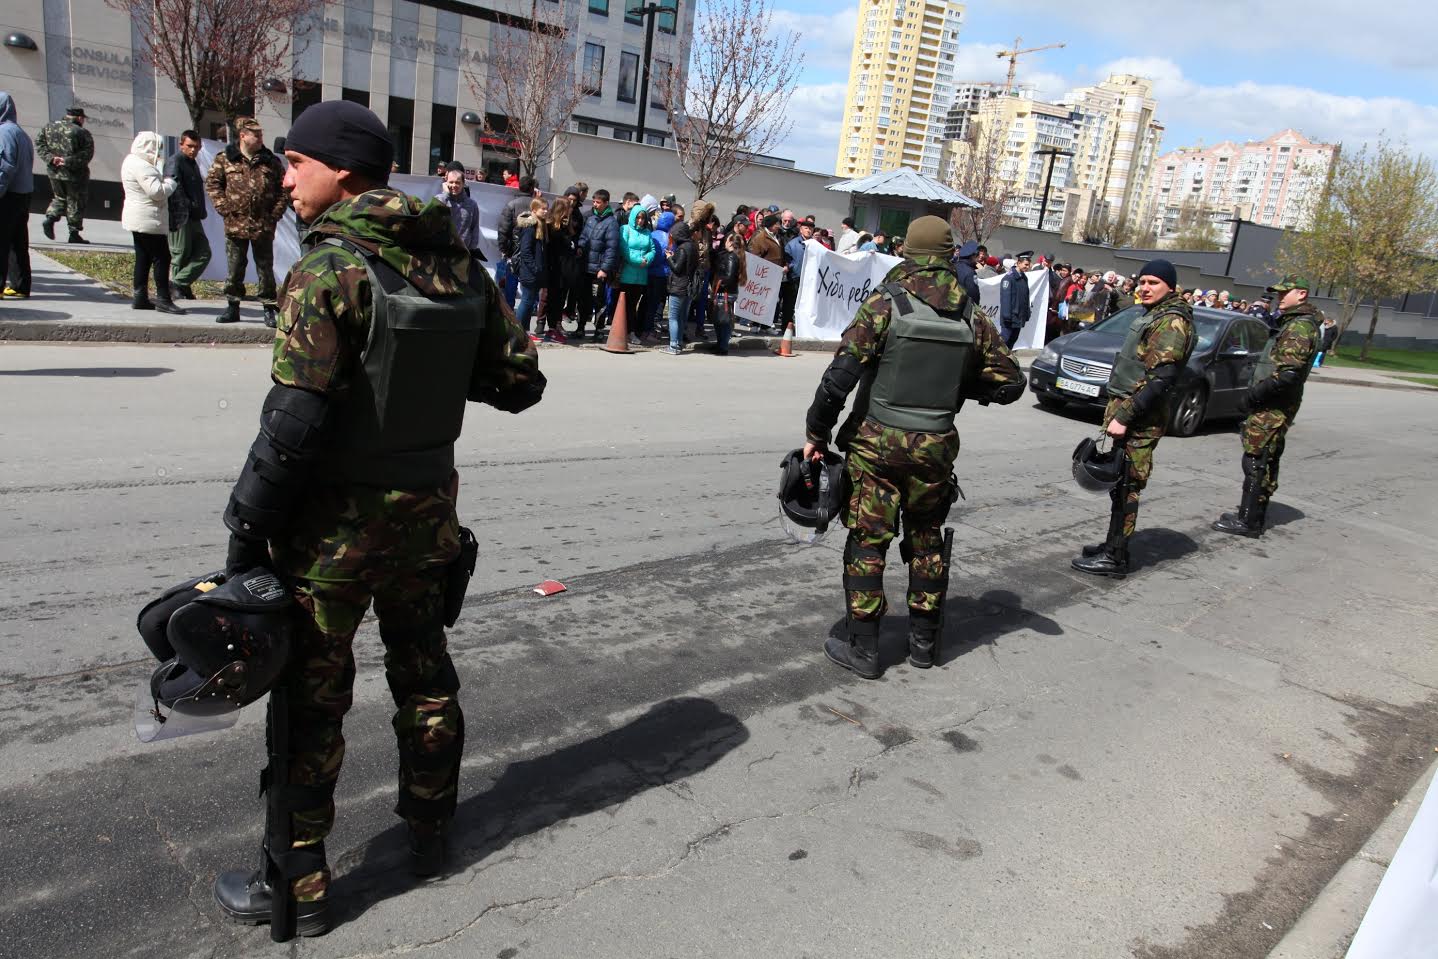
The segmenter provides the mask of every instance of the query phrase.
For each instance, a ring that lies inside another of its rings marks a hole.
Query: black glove
[[[234,575],[258,567],[269,567],[271,561],[267,541],[242,537],[232,533],[229,540],[225,566],[226,575]]]
[[[1250,398],[1249,391],[1246,391],[1239,396],[1236,406],[1236,411],[1239,416],[1246,417],[1252,412],[1252,403]]]

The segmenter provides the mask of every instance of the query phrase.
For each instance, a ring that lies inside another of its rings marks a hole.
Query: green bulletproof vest
[[[971,318],[973,306],[967,300],[960,311],[941,312],[910,293],[897,283],[889,283],[879,288],[893,307],[884,347],[869,393],[869,416],[883,426],[914,432],[943,433],[953,429],[955,417],[962,405],[964,381],[972,362],[975,338]]]
[[[1306,313],[1299,313],[1284,322],[1280,329],[1269,337],[1254,369],[1252,382],[1258,383],[1276,374],[1277,366],[1271,355],[1283,330],[1291,323],[1305,322],[1315,327],[1311,339],[1316,343],[1318,335],[1312,314]],[[1312,362],[1312,356],[1310,356],[1301,373],[1301,380],[1306,381]]]
[[[1139,345],[1143,336],[1158,314],[1145,312],[1138,315],[1131,323],[1128,333],[1115,361],[1107,386],[1110,395],[1125,398],[1131,395],[1146,375],[1148,370],[1138,356]]]
[[[475,360],[485,319],[485,295],[468,287],[462,295],[440,298],[425,296],[384,260],[344,241],[332,237],[324,241],[363,255],[372,292],[372,312],[367,343],[360,357],[360,368],[338,410],[329,477],[338,482],[390,489],[429,489],[445,484],[454,468],[453,444],[460,434]]]

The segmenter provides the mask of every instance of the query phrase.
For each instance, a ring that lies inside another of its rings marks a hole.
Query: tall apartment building
[[[1090,204],[1094,213],[1106,215],[1112,221],[1138,216],[1148,190],[1154,160],[1162,138],[1163,126],[1154,119],[1157,106],[1150,79],[1117,73],[1098,85],[1072,89],[1060,103],[1069,108],[1077,130],[1072,186],[1091,195]]]
[[[937,178],[945,123],[954,98],[953,69],[966,6],[951,0],[862,0],[852,53],[850,75],[835,173],[846,178],[860,178],[876,172],[906,167]]]
[[[1195,206],[1218,222],[1236,215],[1253,222],[1283,228],[1306,227],[1309,198],[1321,188],[1338,151],[1337,145],[1313,142],[1295,130],[1286,129],[1263,140],[1239,144],[1228,140],[1210,147],[1184,147],[1157,158],[1149,195],[1148,214],[1159,238],[1174,232],[1182,207]]]
[[[946,141],[943,166],[951,182],[967,162],[995,164],[995,177],[1007,185],[1010,194],[1003,210],[1011,224],[1037,228],[1042,209],[1045,226],[1055,227],[1064,220],[1065,190],[1071,180],[1071,158],[1041,151],[1054,150],[1073,151],[1078,131],[1068,108],[1034,99],[1031,94],[992,95],[975,101],[978,107],[964,120],[965,138]],[[1047,180],[1050,187],[1049,200],[1044,210],[1043,191]]]

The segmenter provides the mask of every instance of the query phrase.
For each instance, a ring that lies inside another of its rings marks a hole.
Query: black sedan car
[[[1193,353],[1172,394],[1170,435],[1192,436],[1207,420],[1238,416],[1238,401],[1250,384],[1257,359],[1264,349],[1270,330],[1260,319],[1233,312],[1200,307],[1193,309],[1197,340]],[[1103,408],[1108,400],[1106,385],[1112,366],[1132,323],[1144,308],[1136,305],[1122,310],[1092,327],[1062,336],[1049,343],[1030,366],[1030,387],[1041,406],[1057,410],[1071,403]]]

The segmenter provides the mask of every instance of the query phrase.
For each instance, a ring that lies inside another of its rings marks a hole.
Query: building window
[[[389,100],[387,128],[394,146],[394,159],[398,166],[398,172],[406,174],[411,173],[412,136],[413,130],[414,100],[390,96]]]
[[[313,81],[294,79],[292,83],[291,112],[291,125],[309,107],[321,102],[322,96],[322,89],[320,83]]]
[[[644,4],[644,0],[626,0],[625,13],[624,19],[627,24],[639,25],[643,25],[643,16],[640,10]]]
[[[667,107],[664,97],[664,89],[670,78],[673,65],[667,60],[656,58],[652,61],[650,89],[650,106],[663,109]]]
[[[431,114],[428,169],[422,172],[427,173],[440,163],[453,157],[455,138],[456,106],[436,104],[431,105]]]
[[[588,0],[588,8],[590,13],[607,17],[609,12],[609,4],[608,0]]]
[[[588,135],[598,135],[598,125],[592,122],[578,121],[576,124],[577,132]]]
[[[628,52],[621,52],[617,97],[620,102],[627,103],[635,103],[639,66],[639,55]]]
[[[368,109],[369,104],[369,92],[367,91],[350,88],[342,88],[342,99],[360,104]]]
[[[645,140],[646,144],[661,147],[665,147],[667,139],[665,135],[653,133],[645,133]]]
[[[661,10],[656,16],[657,27],[661,32],[673,35],[677,31],[678,0],[658,0]]]
[[[605,48],[599,44],[587,42],[584,45],[582,81],[585,93],[590,96],[600,96],[602,89],[602,83]]]
[[[632,130],[618,128],[616,127],[613,131],[613,138],[617,140],[628,141],[632,141],[634,135]]]

